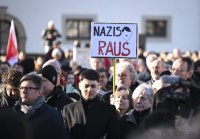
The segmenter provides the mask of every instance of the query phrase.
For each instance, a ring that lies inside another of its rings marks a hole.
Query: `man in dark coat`
[[[20,84],[20,80],[22,76],[22,73],[20,71],[13,69],[9,69],[7,70],[3,73],[2,78],[3,83],[0,87],[0,109],[4,109],[4,110],[14,105],[18,99],[19,97],[19,90],[18,88]]]
[[[73,102],[62,89],[60,86],[57,86],[58,78],[58,74],[53,66],[49,65],[48,65],[43,68],[42,69],[43,85],[43,93],[46,99],[46,103],[53,107],[59,111],[61,112],[64,106],[72,102]]]
[[[74,139],[106,139],[118,139],[120,138],[119,129],[119,123],[115,107],[109,104],[102,102],[96,97],[99,81],[99,75],[96,71],[91,69],[87,69],[82,72],[80,76],[79,88],[81,91],[81,100],[78,101],[74,103],[68,105],[64,107],[63,111],[63,115],[66,125],[67,129],[67,133]]]
[[[200,59],[194,62],[194,71],[192,76],[191,79],[192,84],[196,86],[198,88],[200,88]]]
[[[66,134],[64,124],[64,122],[61,114],[51,107],[49,105],[45,104],[45,100],[41,92],[42,86],[42,79],[37,74],[31,73],[33,74],[28,74],[22,77],[21,81],[20,82],[20,99],[17,105],[14,106],[12,110],[18,114],[20,116],[26,120],[31,130],[33,139],[66,139]]]
[[[171,114],[175,115],[179,115],[185,118],[190,118],[195,114],[199,112],[200,112],[200,98],[199,89],[194,86],[190,80],[191,79],[194,67],[193,61],[188,57],[181,57],[177,59],[173,62],[173,63],[171,72],[173,76],[169,76],[169,78],[162,77],[161,80],[165,81],[165,83],[170,84],[172,85],[161,89],[157,91],[154,97],[154,100],[152,110],[154,111],[158,109],[163,109],[168,110]],[[177,80],[177,77],[179,77],[179,80]]]

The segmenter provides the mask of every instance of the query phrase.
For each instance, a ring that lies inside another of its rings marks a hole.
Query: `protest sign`
[[[120,58],[137,58],[137,24],[135,23],[98,23],[92,22],[91,25],[91,57],[101,57]]]

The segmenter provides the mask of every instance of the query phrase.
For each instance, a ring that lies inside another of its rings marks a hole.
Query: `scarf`
[[[28,117],[26,118],[30,118],[34,113],[35,115],[36,110],[40,108],[45,102],[45,98],[42,96],[38,97],[38,99],[31,105],[27,105],[22,102],[20,102],[20,110]]]

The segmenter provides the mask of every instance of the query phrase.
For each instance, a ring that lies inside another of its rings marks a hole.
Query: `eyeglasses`
[[[173,68],[172,67],[171,72],[175,72],[175,71],[179,73],[183,73],[184,72],[188,70],[184,70],[180,68],[177,69]]]
[[[20,87],[19,90],[21,91],[25,91],[38,90],[40,88],[30,87]]]

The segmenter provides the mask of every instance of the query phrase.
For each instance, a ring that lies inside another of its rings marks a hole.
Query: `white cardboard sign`
[[[137,31],[138,33],[137,24],[135,23],[98,23],[92,22],[91,25],[91,57],[102,57],[121,58],[137,58]]]

